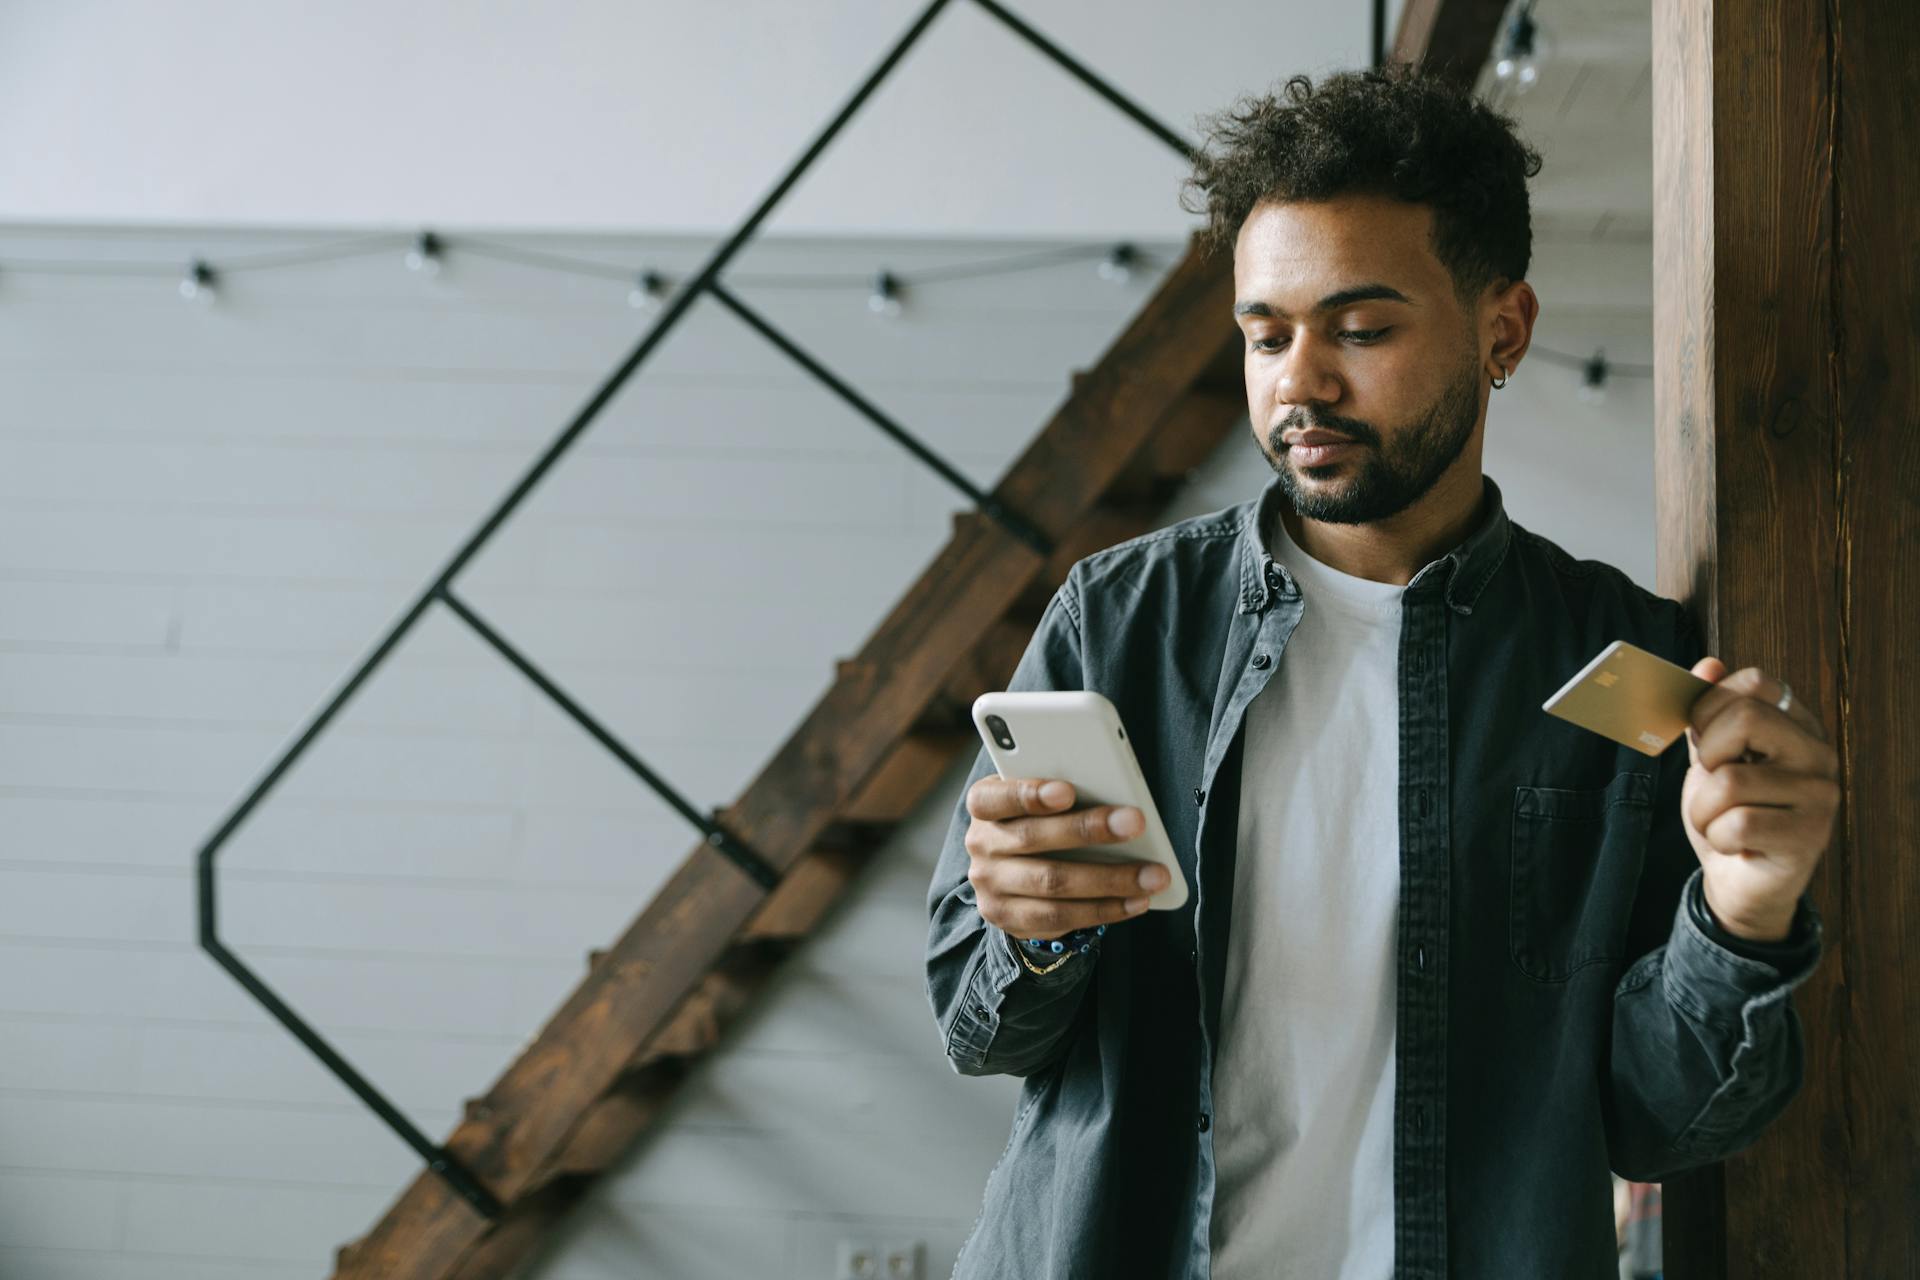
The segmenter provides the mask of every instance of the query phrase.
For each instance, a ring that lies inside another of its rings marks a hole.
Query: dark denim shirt
[[[1609,1170],[1642,1182],[1721,1158],[1749,1144],[1800,1087],[1802,1034],[1789,995],[1820,957],[1820,919],[1804,896],[1786,942],[1755,948],[1720,931],[1698,900],[1699,862],[1684,833],[1679,798],[1689,759],[1682,740],[1654,759],[1544,713],[1540,705],[1609,641],[1622,638],[1688,667],[1704,655],[1688,610],[1509,521],[1498,485],[1483,476],[1482,516],[1473,533],[1404,587],[1399,669],[1400,778],[1397,796],[1400,854],[1393,1182],[1396,1277],[1613,1278],[1617,1270]],[[1177,524],[1078,561],[1050,602],[1009,688],[1099,690],[1117,705],[1193,892],[1186,906],[1112,924],[1094,950],[1040,976],[1021,963],[1018,941],[981,919],[968,873],[965,802],[957,806],[929,892],[928,995],[952,1067],[963,1075],[1012,1074],[1024,1080],[1008,1139],[954,1277],[1209,1277],[1214,1128],[1236,1120],[1213,1112],[1211,1088],[1231,914],[1244,712],[1277,668],[1307,601],[1263,537],[1285,495],[1276,478],[1257,500]],[[967,784],[992,770],[983,750]]]

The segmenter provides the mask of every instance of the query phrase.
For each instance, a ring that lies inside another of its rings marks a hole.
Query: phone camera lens
[[[1002,718],[996,715],[989,715],[986,719],[987,726],[995,741],[998,745],[1005,749],[1011,750],[1015,748],[1015,742],[1006,724]]]

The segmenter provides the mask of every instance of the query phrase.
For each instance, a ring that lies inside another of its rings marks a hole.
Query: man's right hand
[[[1097,806],[1070,812],[1075,797],[1072,785],[1059,779],[1004,779],[991,774],[976,781],[965,797],[971,820],[964,842],[970,857],[968,878],[974,887],[979,913],[985,920],[1017,938],[1056,938],[1075,930],[1129,918],[1146,911],[1149,896],[1169,883],[1166,868],[1151,862],[1096,863],[1044,857],[1049,852],[1124,841],[1144,830],[1144,815],[1134,806]]]

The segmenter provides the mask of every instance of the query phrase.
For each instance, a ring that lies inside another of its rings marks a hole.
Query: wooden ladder
[[[979,512],[957,514],[951,539],[854,657],[839,664],[831,687],[736,801],[717,815],[718,823],[782,874],[776,889],[766,892],[716,849],[700,843],[616,942],[592,955],[585,978],[484,1097],[470,1100],[446,1146],[506,1207],[497,1221],[482,1216],[432,1171],[422,1171],[365,1237],[337,1251],[337,1280],[478,1280],[508,1276],[570,1205],[650,1127],[696,1059],[708,1052],[785,956],[815,928],[890,828],[912,812],[959,752],[977,746],[967,709],[977,693],[1005,685],[1049,596],[1076,559],[1153,527],[1170,496],[1245,414],[1240,335],[1231,318],[1231,263],[1224,253],[1208,259],[1198,233],[1151,300],[1091,370],[1074,374],[1070,394],[992,494],[1055,544],[1048,557]]]

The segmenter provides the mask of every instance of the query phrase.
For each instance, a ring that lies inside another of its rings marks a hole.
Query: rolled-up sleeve
[[[1090,954],[1076,955],[1047,974],[1032,973],[1017,956],[1013,939],[981,917],[968,873],[970,858],[963,842],[970,822],[963,791],[948,828],[929,891],[928,995],[951,1065],[959,1074],[1028,1076],[1051,1064],[1070,1032],[1099,955],[1098,945]],[[1082,688],[1081,643],[1074,577],[1072,573],[1050,601],[1007,687],[1011,690],[1076,690]],[[965,787],[994,771],[990,756],[981,748]]]

